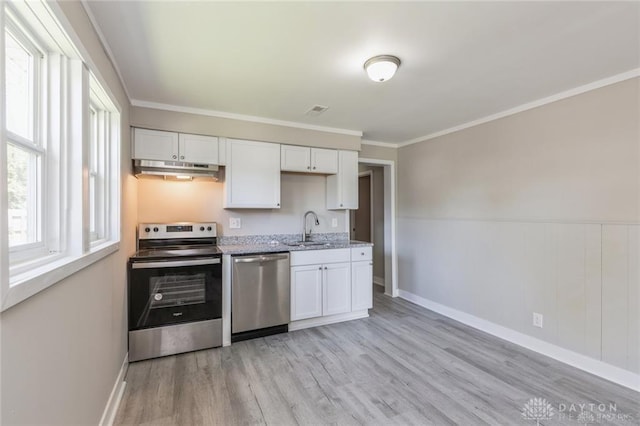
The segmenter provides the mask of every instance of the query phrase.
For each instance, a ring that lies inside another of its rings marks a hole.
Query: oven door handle
[[[179,267],[197,266],[204,265],[212,265],[221,263],[221,259],[217,258],[213,258],[209,259],[199,259],[187,260],[173,261],[151,262],[144,262],[134,263],[131,265],[132,269],[145,269],[156,268]]]

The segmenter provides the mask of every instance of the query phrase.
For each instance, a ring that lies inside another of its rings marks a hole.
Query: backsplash
[[[202,181],[184,182],[143,179],[138,179],[138,223],[164,223],[184,221],[191,222],[218,222],[218,236],[249,236],[273,234],[301,234],[303,227],[303,216],[306,211],[312,210],[319,216],[320,226],[312,226],[312,233],[339,233],[348,231],[348,214],[343,211],[331,211],[326,209],[326,178],[322,176],[281,173],[281,209],[226,209],[222,208],[223,192],[223,183]],[[230,228],[229,218],[240,218],[241,228]],[[334,219],[338,227],[331,227]],[[311,226],[312,222],[310,218],[307,225]]]
[[[301,233],[295,234],[282,234],[260,235],[228,236],[218,236],[218,245],[235,245],[258,244],[269,244],[275,241],[279,243],[288,242],[300,241],[302,237]],[[349,232],[336,232],[334,233],[312,233],[310,239],[312,241],[333,242],[349,240]]]

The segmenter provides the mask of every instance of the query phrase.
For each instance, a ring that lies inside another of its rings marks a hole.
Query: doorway
[[[364,158],[359,158],[359,206],[365,208],[360,213],[360,209],[350,212],[349,219],[351,225],[349,229],[351,238],[360,240],[364,238],[355,238],[355,232],[359,231],[359,235],[366,234],[366,228],[369,228],[369,241],[374,244],[374,283],[384,287],[384,293],[389,296],[398,297],[397,268],[397,257],[395,239],[396,196],[395,191],[395,162],[391,160],[383,160]],[[363,215],[359,221],[357,215]],[[360,195],[365,195],[361,199]]]
[[[350,233],[350,239],[355,240],[369,242],[373,242],[373,186],[372,177],[373,173],[370,169],[359,173],[358,184],[358,210],[351,210],[351,215],[350,222],[351,226]]]

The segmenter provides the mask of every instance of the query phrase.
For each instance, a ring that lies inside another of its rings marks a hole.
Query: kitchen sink
[[[285,245],[295,247],[299,247],[318,246],[330,246],[330,243],[326,242],[306,241],[296,241],[294,242],[289,242],[285,243]]]

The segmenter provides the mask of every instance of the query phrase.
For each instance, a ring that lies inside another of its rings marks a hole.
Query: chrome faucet
[[[315,212],[311,211],[307,211],[304,215],[303,224],[303,226],[302,241],[305,242],[312,237],[311,236],[312,228],[309,228],[309,230],[308,235],[306,231],[307,219],[308,215],[312,215],[315,221],[315,225],[318,226],[320,223],[317,216]]]

